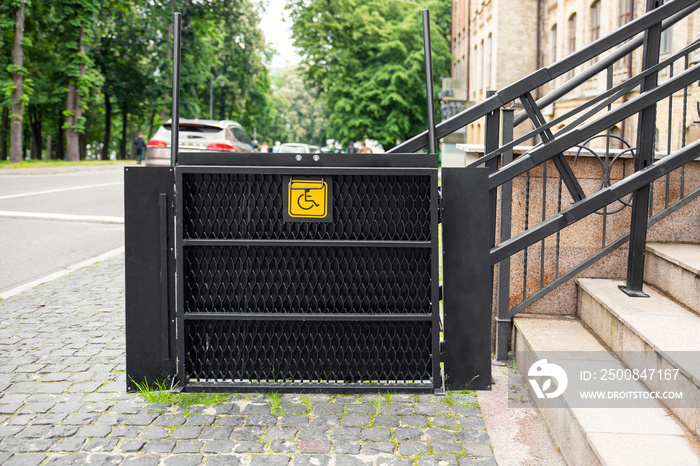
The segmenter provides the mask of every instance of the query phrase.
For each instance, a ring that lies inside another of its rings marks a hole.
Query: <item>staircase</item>
[[[608,367],[612,369],[626,369],[667,374],[676,380],[670,382],[657,377],[619,382],[617,386],[629,390],[658,391],[681,390],[684,396],[693,398],[682,402],[669,402],[669,407],[656,400],[636,404],[641,407],[613,408],[581,407],[575,393],[565,391],[558,401],[558,409],[540,409],[568,464],[635,464],[700,464],[700,443],[697,437],[700,432],[700,260],[700,245],[649,243],[647,247],[645,274],[647,298],[631,298],[619,290],[620,280],[578,278],[578,308],[576,317],[556,317],[524,315],[514,318],[516,361],[518,368],[526,368],[554,351],[571,351],[575,358],[596,357],[598,362],[587,367]]]

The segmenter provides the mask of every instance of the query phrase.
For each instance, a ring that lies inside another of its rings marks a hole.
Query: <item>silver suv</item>
[[[179,119],[179,151],[183,152],[202,151],[227,152],[253,152],[250,137],[243,127],[235,121],[226,120],[214,121],[216,120]],[[146,154],[146,166],[169,166],[171,158],[171,120],[162,125],[147,143]]]

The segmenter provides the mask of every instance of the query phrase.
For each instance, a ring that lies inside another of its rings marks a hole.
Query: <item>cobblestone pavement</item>
[[[167,465],[217,464],[250,466],[305,465],[450,465],[495,464],[487,433],[475,397],[468,394],[430,395],[293,395],[231,394],[225,401],[211,405],[149,404],[138,394],[125,394],[125,364],[123,255],[82,269],[0,303],[0,463],[8,465],[110,464]]]

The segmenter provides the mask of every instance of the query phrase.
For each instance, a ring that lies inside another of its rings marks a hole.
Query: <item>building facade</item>
[[[487,90],[498,90],[539,69],[560,60],[644,13],[647,9],[645,0],[453,0],[452,51],[453,57],[452,76],[464,78],[469,102],[475,103],[485,99]],[[700,88],[696,85],[689,87],[687,97],[682,91],[666,102],[658,105],[657,149],[662,152],[676,148],[700,137],[700,117],[695,110],[696,102],[700,101]],[[545,118],[556,118],[604,91],[609,83],[607,73],[603,71],[544,110]],[[700,37],[700,12],[695,12],[663,33],[661,45],[661,61]],[[641,71],[642,53],[640,49],[614,64],[612,71],[613,86]],[[634,146],[636,138],[636,117],[620,123],[611,129],[611,134]],[[587,63],[556,79],[536,92],[535,98],[539,98],[561,85],[591,64]],[[476,121],[466,128],[466,143],[483,144],[483,121]],[[659,75],[659,81],[670,78],[671,69],[666,67]],[[691,109],[684,122],[682,116],[684,98]],[[516,130],[516,137],[529,131],[531,126],[524,124]],[[618,101],[618,105],[635,96],[639,90],[634,90]],[[673,68],[674,75],[684,70],[683,61],[676,63]],[[700,60],[700,53],[690,57],[691,62]],[[616,139],[614,143],[622,147],[622,143]],[[671,124],[666,124],[670,114]]]

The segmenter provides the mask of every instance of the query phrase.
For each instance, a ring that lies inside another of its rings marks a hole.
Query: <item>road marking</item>
[[[56,213],[25,212],[7,211],[0,211],[0,217],[8,218],[23,219],[49,220],[54,221],[81,222],[115,224],[124,224],[124,217],[101,216],[85,215],[60,214]]]
[[[72,265],[53,273],[11,289],[0,294],[0,299],[5,299],[24,292],[34,287],[56,279],[71,273],[79,269],[124,253],[125,246],[120,247],[99,255]]]
[[[118,182],[108,183],[101,184],[89,185],[65,188],[61,188],[50,190],[40,191],[25,193],[4,196],[0,196],[0,200],[10,199],[22,197],[38,195],[49,194],[60,192],[76,190],[85,189],[89,189],[101,187],[105,187],[119,185],[123,185],[123,181]]]

